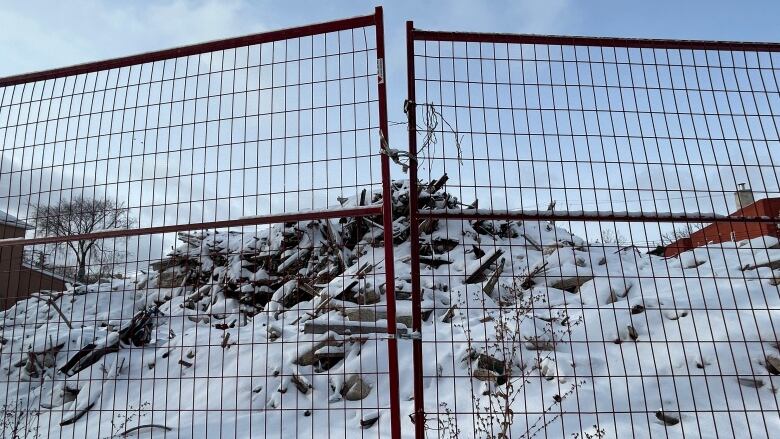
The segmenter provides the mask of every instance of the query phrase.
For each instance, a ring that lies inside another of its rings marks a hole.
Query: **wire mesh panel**
[[[414,342],[416,436],[537,437],[770,437],[780,426],[778,411],[780,300],[776,277],[780,199],[778,195],[780,50],[777,45],[448,33],[416,30],[408,23],[410,170],[412,201],[410,280],[415,309],[413,326],[422,338]]]
[[[290,437],[320,435],[328,437],[398,435],[397,383],[394,306],[393,290],[392,237],[392,217],[387,157],[380,154],[380,139],[387,138],[386,102],[381,62],[384,57],[381,8],[372,15],[225,40],[9,78],[0,79],[0,296],[3,302],[0,314],[2,437]]]
[[[231,44],[217,50],[198,50],[187,56],[173,56],[160,59],[139,57],[138,63],[6,86],[0,92],[0,136],[3,140],[2,207],[21,221],[35,221],[35,207],[81,196],[114,200],[129,209],[141,227],[231,219],[246,216],[326,208],[364,187],[375,188],[381,183],[376,135],[379,124],[376,67],[376,36],[371,27],[358,27],[292,37],[263,38],[256,44]]]

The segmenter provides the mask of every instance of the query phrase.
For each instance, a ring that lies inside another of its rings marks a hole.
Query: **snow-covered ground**
[[[430,228],[423,246],[422,285],[424,394],[429,437],[496,435],[505,424],[512,437],[593,437],[600,429],[605,437],[777,437],[780,431],[777,390],[780,385],[780,295],[775,278],[780,259],[777,239],[769,237],[700,248],[669,259],[643,254],[630,247],[592,245],[548,223],[442,221]],[[271,227],[253,234],[219,233],[202,234],[176,250],[170,263],[140,282],[117,281],[35,296],[0,314],[0,405],[5,405],[5,418],[30,427],[20,437],[111,437],[129,431],[133,437],[363,437],[390,436],[384,281],[385,263],[378,225],[370,222],[349,230],[351,222],[323,221]],[[396,224],[395,267],[399,327],[410,320],[410,248],[403,219]],[[399,339],[400,392],[404,437],[412,437],[413,390],[411,340]],[[343,236],[361,232],[351,245]]]

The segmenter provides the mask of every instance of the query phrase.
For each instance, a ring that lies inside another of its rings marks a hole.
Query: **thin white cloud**
[[[65,2],[11,2],[0,5],[0,60],[0,75],[7,75],[141,52],[254,32],[262,31],[264,26],[247,12],[249,5],[243,0],[222,1],[210,0],[194,2],[174,0],[145,3],[78,0]]]
[[[484,32],[542,33],[556,33],[560,32],[573,22],[577,10],[576,3],[572,0],[518,0],[482,3],[469,0],[448,1],[446,7],[437,10],[441,13],[430,16],[422,16],[415,24],[423,28],[429,28],[437,30],[462,30]]]
[[[558,34],[571,27],[577,19],[577,9],[574,1],[570,0],[553,0],[539,1],[529,0],[527,1],[520,1],[513,3],[516,15],[521,18],[520,28],[516,32],[527,33],[549,33]]]

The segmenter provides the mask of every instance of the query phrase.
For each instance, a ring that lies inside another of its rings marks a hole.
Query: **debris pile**
[[[323,290],[333,287],[342,289],[329,296],[363,305],[378,303],[383,292],[384,280],[359,282],[378,268],[375,261],[366,257],[371,249],[383,246],[383,220],[381,216],[334,219],[323,219],[274,225],[251,234],[243,232],[218,232],[178,233],[178,240],[184,244],[174,249],[165,259],[149,264],[154,272],[139,285],[139,289],[166,288],[179,288],[186,292],[185,307],[216,319],[231,315],[233,325],[239,312],[246,318],[263,311],[278,313],[319,297]],[[401,181],[392,185],[394,223],[393,228],[394,244],[401,244],[409,239],[409,195],[407,182]],[[446,180],[446,176],[426,187],[420,204],[433,208],[456,207],[457,199],[440,190]],[[363,191],[356,197],[342,200],[342,207],[382,203],[382,194]],[[351,271],[353,280],[337,286],[330,285],[333,280]],[[456,241],[444,242],[438,239],[432,243],[437,250],[452,248]],[[425,263],[436,264],[430,257],[423,257]],[[426,255],[431,256],[432,246],[426,246]],[[435,230],[435,225],[424,225],[425,229]]]
[[[86,435],[99,430],[115,435],[148,428],[171,431],[182,436],[207,436],[215,427],[248,423],[271,436],[285,430],[307,437],[326,424],[333,434],[358,435],[364,430],[388,431],[387,306],[382,216],[279,224],[255,230],[181,233],[180,244],[143,278],[84,286],[64,292],[42,292],[0,314],[1,369],[5,390],[0,405],[18,401],[37,413],[41,437]],[[460,431],[469,434],[494,419],[487,409],[499,396],[521,391],[510,407],[512,412],[541,413],[551,405],[562,415],[548,418],[545,425],[566,436],[587,434],[582,425],[596,425],[611,436],[628,429],[638,435],[707,436],[717,421],[687,409],[703,402],[732,399],[746,410],[718,414],[727,418],[729,435],[749,430],[747,412],[758,413],[768,429],[780,429],[777,402],[780,356],[776,329],[780,327],[776,239],[771,238],[699,248],[671,260],[640,253],[636,248],[591,244],[555,224],[542,222],[423,220],[420,247],[422,332],[426,394],[426,418],[434,422],[456,415]],[[399,181],[392,184],[395,294],[399,335],[411,328],[411,259],[408,182]],[[478,208],[476,199],[467,205],[445,191],[447,175],[423,186],[419,195],[420,209]],[[399,339],[403,415],[413,413],[410,342]],[[382,203],[382,194],[365,190],[353,197],[338,199],[344,208]],[[508,427],[518,437],[533,427],[534,419],[517,419]],[[119,423],[113,418],[117,404],[134,412]],[[636,424],[629,411],[641,412],[648,422]],[[631,407],[617,407],[630,399]]]

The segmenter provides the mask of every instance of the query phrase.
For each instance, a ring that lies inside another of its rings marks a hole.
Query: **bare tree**
[[[702,229],[705,227],[705,223],[687,223],[681,226],[676,227],[672,230],[668,232],[661,234],[661,240],[663,245],[668,245],[677,241],[684,238],[690,237],[692,233]]]
[[[614,244],[620,246],[626,245],[629,241],[626,237],[617,230],[617,228],[610,228],[602,226],[600,229],[600,237],[594,242],[604,244]]]
[[[122,203],[116,202],[110,199],[98,199],[79,197],[60,201],[56,204],[44,206],[38,206],[34,208],[35,236],[65,236],[91,233],[100,230],[122,228],[128,228],[134,224],[135,220],[130,217],[128,208]],[[77,241],[68,241],[60,245],[75,255],[77,268],[75,276],[76,280],[82,282],[87,279],[87,266],[90,261],[97,261],[101,266],[105,265],[105,261],[116,261],[118,253],[123,253],[106,240],[96,239],[88,239]]]

